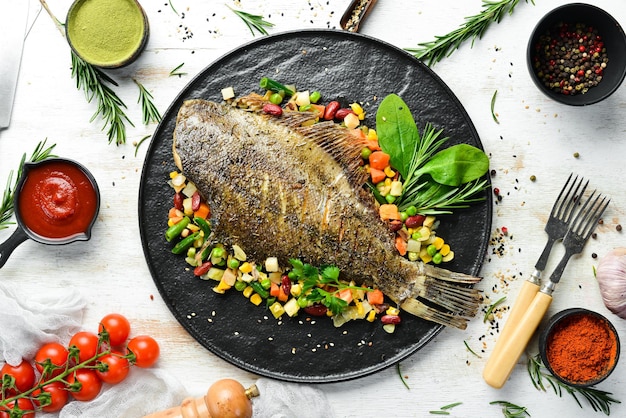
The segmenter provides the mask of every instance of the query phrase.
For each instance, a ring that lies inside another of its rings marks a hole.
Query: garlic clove
[[[626,248],[619,247],[612,250],[601,259],[596,270],[596,278],[598,282],[602,298],[605,305],[609,310],[621,318],[626,319]]]

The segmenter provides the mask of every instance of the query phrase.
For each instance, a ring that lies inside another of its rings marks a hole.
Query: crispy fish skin
[[[358,161],[353,152],[359,153],[362,145],[349,140],[348,130],[333,123],[320,123],[305,127],[300,125],[312,115],[287,111],[280,117],[269,116],[203,100],[188,100],[179,109],[173,144],[174,160],[183,173],[197,185],[211,209],[212,241],[239,245],[251,259],[260,262],[271,256],[277,257],[282,265],[288,265],[289,258],[298,258],[313,265],[336,265],[345,277],[359,284],[374,285],[399,304],[409,297],[417,297],[421,285],[415,283],[421,277],[423,286],[424,264],[407,261],[394,249],[394,234],[380,221],[372,195],[362,189],[363,180],[353,176],[346,161]],[[339,148],[352,155],[343,159],[336,153]]]

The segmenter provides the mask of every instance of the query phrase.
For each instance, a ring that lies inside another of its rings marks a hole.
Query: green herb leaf
[[[262,35],[268,35],[266,28],[270,28],[274,26],[274,24],[270,22],[264,20],[263,16],[259,15],[255,15],[239,10],[233,9],[227,6],[232,11],[242,20],[250,30],[253,36],[255,35],[255,30]]]
[[[417,172],[415,178],[425,174],[429,174],[433,180],[440,184],[455,187],[457,187],[480,178],[486,173],[489,167],[489,160],[486,154],[481,150],[469,144],[458,144],[440,151],[428,160]]]
[[[464,344],[466,348],[470,353],[479,358],[483,358],[479,355],[471,348],[466,340],[464,340]]]
[[[489,318],[489,317],[494,310],[495,309],[506,300],[505,296],[499,299],[495,302],[490,305],[486,311],[483,320],[484,324]]]
[[[404,377],[401,372],[401,367],[399,362],[397,363],[396,364],[396,370],[404,386],[409,390],[410,390],[410,388]]]
[[[530,417],[531,416],[528,412],[526,407],[520,406],[507,401],[492,401],[489,405],[498,405],[502,407],[502,412],[504,417],[507,418]]]
[[[153,97],[151,93],[139,82],[135,79],[133,79],[139,89],[139,94],[138,103],[140,103],[142,108],[142,120],[145,125],[149,124],[151,122],[157,123],[161,121],[161,115],[156,107],[153,102]]]
[[[179,77],[188,73],[179,71],[184,65],[184,63],[182,63],[180,64],[172,70],[170,71],[169,76],[179,76]]]
[[[151,137],[151,135],[147,135],[142,138],[141,139],[135,146],[135,151],[134,156],[137,157],[138,150],[142,143],[147,139]]]
[[[390,94],[384,98],[380,104],[376,114],[376,126],[379,144],[382,150],[386,153],[390,155],[390,163],[401,175],[404,179],[408,178],[414,156],[416,154],[420,140],[420,136],[415,121],[408,106],[397,94]]]
[[[498,91],[496,90],[493,95],[491,101],[491,105],[490,105],[492,117],[495,122],[499,124],[499,121],[495,113],[495,103]]]

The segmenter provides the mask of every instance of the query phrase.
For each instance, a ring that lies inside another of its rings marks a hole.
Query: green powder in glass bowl
[[[105,68],[117,68],[129,64],[135,60],[144,48],[149,34],[149,28],[146,15],[139,3],[135,0],[76,0],[69,9],[66,22],[66,34],[71,47],[77,55],[87,62],[95,66]]]

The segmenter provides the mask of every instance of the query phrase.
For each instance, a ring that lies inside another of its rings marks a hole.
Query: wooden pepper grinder
[[[251,398],[259,396],[258,388],[254,384],[246,390],[238,381],[231,379],[223,379],[214,383],[208,390],[205,396],[198,398],[191,397],[184,399],[180,406],[145,416],[144,418],[252,418],[252,405]]]

